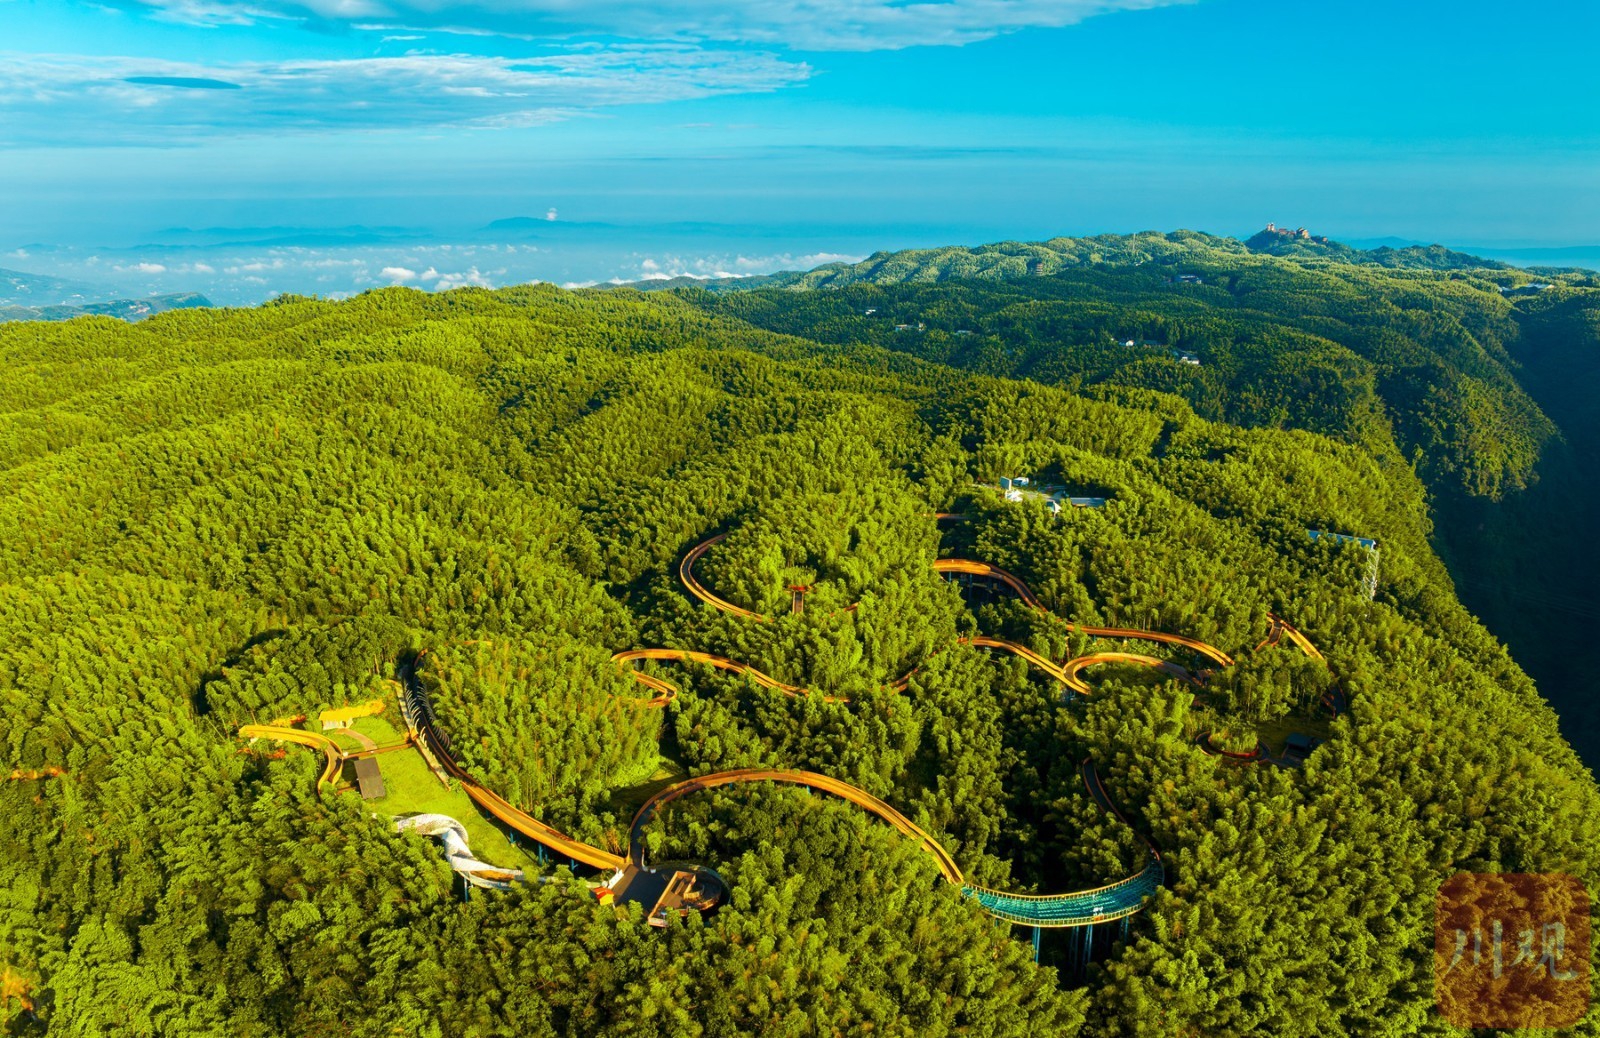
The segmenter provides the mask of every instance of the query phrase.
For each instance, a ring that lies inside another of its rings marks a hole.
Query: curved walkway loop
[[[643,829],[662,806],[687,794],[728,785],[767,782],[793,784],[833,794],[850,802],[887,822],[902,833],[919,841],[922,849],[933,857],[945,879],[953,884],[962,883],[962,873],[954,860],[941,844],[885,801],[850,784],[818,773],[794,770],[760,769],[737,769],[692,778],[672,785],[656,793],[639,808],[630,826],[629,855],[634,865],[645,867]]]
[[[1030,665],[1036,667],[1074,691],[1086,693],[1091,691],[1088,687],[1073,677],[1064,666],[1058,665],[1028,647],[1009,641],[983,636],[958,638],[958,643],[976,647],[1002,650],[1016,655]]]
[[[771,622],[771,617],[742,608],[719,597],[700,584],[693,574],[693,564],[711,548],[729,536],[725,533],[716,535],[691,548],[680,563],[679,572],[680,580],[691,594],[719,610],[759,622]]]
[[[641,660],[656,660],[699,663],[746,676],[759,685],[792,697],[809,694],[807,689],[783,683],[752,666],[713,654],[698,651],[667,648],[630,649],[612,656],[613,663],[626,664]],[[678,687],[664,679],[651,676],[630,668],[635,681],[662,694],[650,701],[642,701],[642,705],[653,706],[664,705],[676,696]],[[837,697],[824,697],[827,701],[836,702],[848,701]]]
[[[965,884],[962,872],[950,853],[934,838],[885,801],[850,784],[815,772],[766,769],[738,769],[688,779],[661,790],[640,807],[630,826],[630,859],[636,867],[645,868],[643,829],[664,805],[691,793],[737,784],[772,782],[792,784],[833,794],[869,812],[918,842],[921,849],[932,857],[946,881],[961,888],[963,895],[974,899],[991,915],[1010,922],[1046,928],[1082,927],[1132,916],[1164,881],[1164,870],[1159,852],[1147,839],[1148,859],[1139,871],[1112,884],[1086,890],[1044,895],[1021,894]],[[1085,760],[1080,769],[1087,787],[1094,800],[1126,826],[1128,822],[1105,793],[1091,760]]]
[[[1164,882],[1164,867],[1160,853],[1153,841],[1141,835],[1148,852],[1145,864],[1139,871],[1117,882],[1093,889],[1053,895],[1027,895],[967,886],[962,892],[977,899],[990,914],[1010,922],[1046,928],[1090,926],[1126,918],[1136,914]],[[1105,791],[1092,760],[1087,758],[1080,764],[1080,773],[1089,794],[1101,808],[1129,828],[1134,829]]]
[[[402,673],[406,690],[405,718],[419,744],[424,746],[443,771],[457,780],[470,798],[487,812],[512,829],[574,861],[602,869],[619,869],[625,864],[622,858],[608,851],[583,843],[540,821],[479,784],[473,776],[453,758],[448,741],[436,726],[431,706],[409,666]]]
[[[1130,628],[1085,625],[1062,620],[1041,603],[1022,579],[997,566],[973,560],[953,559],[936,559],[932,566],[936,572],[973,576],[995,580],[1009,587],[1029,607],[1065,625],[1071,630],[1095,637],[1131,639],[1182,646],[1191,650],[1223,667],[1232,666],[1235,662],[1231,656],[1205,642],[1184,635]]]
[[[412,665],[403,665],[399,690],[403,713],[414,742],[439,774],[455,778],[475,803],[510,828],[576,862],[615,872],[613,884],[628,870],[646,870],[643,830],[665,804],[692,793],[732,785],[765,782],[787,783],[835,795],[871,813],[913,840],[934,860],[944,878],[998,919],[1038,927],[1087,927],[1132,916],[1164,882],[1164,867],[1158,847],[1141,833],[1148,852],[1142,869],[1116,882],[1088,890],[1042,895],[1009,892],[968,885],[953,857],[938,841],[884,800],[843,781],[815,772],[773,769],[737,769],[695,777],[666,787],[641,805],[629,828],[628,858],[579,841],[542,822],[480,785],[454,757]],[[1123,652],[1090,653],[1059,665],[1023,645],[984,636],[960,639],[963,644],[1011,652],[1079,694],[1092,691],[1077,674],[1087,667],[1116,662],[1146,665],[1198,685],[1199,677],[1179,665],[1153,657]],[[441,838],[452,867],[473,885],[503,888],[523,878],[519,870],[499,869],[471,857],[464,826],[445,815],[422,815],[396,823]],[[808,694],[806,689],[784,683],[749,665],[709,653],[669,648],[647,648],[616,653],[612,661],[624,666],[641,661],[672,661],[704,664],[746,676],[760,685],[793,697]],[[1226,653],[1196,639],[1161,632],[1068,624],[1071,629],[1096,637],[1125,638],[1183,646],[1224,667],[1234,662]],[[321,749],[329,759],[318,785],[334,780],[346,754],[327,737],[290,728],[250,725],[239,732],[249,738],[273,738]],[[1021,579],[990,564],[960,559],[936,560],[934,570],[993,579],[1010,587],[1028,606],[1052,616]],[[692,572],[693,562],[727,535],[718,535],[692,548],[679,566],[680,579],[693,595],[721,610],[764,623],[770,619],[722,600],[697,583]],[[678,685],[629,667],[634,680],[656,694],[650,700],[633,700],[640,707],[663,708],[678,696]],[[1091,798],[1126,827],[1134,828],[1106,793],[1091,759],[1084,759],[1079,770]],[[1321,660],[1321,654],[1294,628],[1273,613],[1273,627],[1265,646],[1286,635],[1309,655]],[[910,673],[890,687],[904,688]]]
[[[1146,655],[1121,652],[1100,652],[1088,654],[1068,660],[1062,667],[1069,688],[1080,694],[1092,694],[1092,689],[1077,674],[1085,668],[1104,664],[1131,663],[1155,669],[1199,687],[1203,685],[1201,680],[1180,665]]]
[[[693,573],[694,564],[708,551],[729,536],[724,533],[715,535],[691,548],[685,555],[679,566],[679,577],[685,588],[691,595],[723,612],[764,623],[772,622],[772,617],[738,606],[720,597],[700,583]],[[804,596],[814,590],[813,585],[790,585],[785,589],[791,592],[791,615],[804,615]],[[858,602],[838,610],[833,614],[854,612],[859,606]]]
[[[318,781],[318,788],[337,781],[345,755],[345,751],[331,739],[319,734],[298,729],[268,725],[245,725],[239,729],[240,736],[251,739],[264,738],[300,745],[323,751],[326,762]]]
[[[636,682],[657,693],[649,700],[631,700],[635,705],[647,708],[663,707],[674,700],[680,692],[679,686],[669,680],[625,666],[640,661],[668,661],[703,664],[748,677],[757,684],[791,697],[815,695],[826,703],[849,703],[849,698],[815,693],[809,689],[784,683],[754,667],[718,655],[691,650],[667,648],[649,648],[622,651],[611,656],[612,662],[622,665]],[[916,668],[884,687],[897,691],[905,690]],[[1024,652],[1029,651],[1010,643],[997,643]]]

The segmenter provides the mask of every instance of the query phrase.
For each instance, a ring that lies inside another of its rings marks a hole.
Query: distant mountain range
[[[142,247],[239,247],[246,246],[269,247],[320,247],[382,244],[428,240],[435,236],[429,230],[394,226],[370,227],[363,225],[349,225],[344,227],[320,228],[285,226],[254,227],[168,228],[153,235],[154,240]]]
[[[746,290],[764,287],[783,287],[804,275],[804,271],[780,271],[770,274],[719,277],[698,277],[687,275],[665,278],[656,278],[622,283],[603,287],[628,288],[644,291],[663,291],[681,288],[695,288],[715,292]]]
[[[98,315],[133,321],[141,320],[159,313],[173,310],[210,307],[212,303],[203,295],[196,293],[178,293],[139,299],[126,299],[78,304],[57,304],[36,306],[0,305],[0,323],[19,321],[64,321],[83,316]]]
[[[1245,245],[1250,251],[1279,256],[1335,260],[1347,263],[1395,268],[1440,270],[1507,269],[1509,264],[1452,250],[1437,244],[1402,243],[1398,245],[1382,244],[1370,249],[1363,249],[1322,236],[1315,236],[1305,229],[1281,229],[1270,225],[1246,240]]]
[[[88,301],[108,294],[103,287],[84,282],[0,268],[0,307],[15,306],[44,306]]]
[[[861,262],[825,264],[809,271],[768,275],[765,282],[737,278],[727,282],[692,282],[699,287],[720,290],[761,287],[838,288],[860,283],[935,282],[960,279],[1006,280],[1052,275],[1087,266],[1145,266],[1168,271],[1172,277],[1204,280],[1221,272],[1221,266],[1253,256],[1268,255],[1305,261],[1323,260],[1360,266],[1441,271],[1510,272],[1513,268],[1502,262],[1458,252],[1436,245],[1382,245],[1366,250],[1323,238],[1267,229],[1247,241],[1190,231],[1083,237],[875,253]],[[642,288],[669,288],[675,285],[662,281],[631,286]]]
[[[1519,266],[1538,268],[1543,267],[1600,269],[1600,244],[1561,246],[1519,246],[1503,244],[1463,244],[1458,251],[1497,260],[1503,260]],[[1362,239],[1349,239],[1344,243],[1360,250],[1374,250],[1385,246],[1394,249],[1403,249],[1410,246],[1425,246],[1429,243],[1390,236],[1382,238]]]

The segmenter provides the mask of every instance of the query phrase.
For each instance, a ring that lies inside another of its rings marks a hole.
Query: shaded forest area
[[[1501,638],[1561,714],[1563,730],[1592,769],[1600,769],[1600,685],[1584,649],[1600,619],[1600,393],[1600,296],[1593,292],[1546,293],[1517,307],[1523,335],[1510,346],[1521,383],[1557,425],[1562,439],[1548,447],[1535,470],[1537,481],[1526,491],[1495,501],[1446,495],[1437,509],[1437,532],[1464,602]]]

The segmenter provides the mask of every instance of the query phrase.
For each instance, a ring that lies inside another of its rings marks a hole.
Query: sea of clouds
[[[538,281],[573,287],[676,278],[723,278],[811,268],[825,263],[860,260],[866,253],[813,247],[758,252],[738,247],[744,243],[641,241],[636,243],[418,242],[333,245],[259,244],[157,244],[120,248],[28,245],[0,252],[0,268],[63,279],[75,286],[59,302],[142,297],[198,291],[217,305],[253,305],[287,293],[343,298],[380,287],[402,286],[436,293],[469,286],[496,288]]]

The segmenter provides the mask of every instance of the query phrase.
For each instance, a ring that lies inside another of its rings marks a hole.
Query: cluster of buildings
[[[1199,366],[1201,361],[1198,355],[1191,351],[1168,347],[1164,344],[1153,340],[1130,338],[1117,340],[1117,344],[1125,348],[1151,348],[1166,349],[1170,356],[1182,363]]]
[[[1020,502],[1029,497],[1043,500],[1053,514],[1058,514],[1065,508],[1103,508],[1108,500],[1102,497],[1068,495],[1064,487],[1039,485],[1031,487],[1029,477],[1000,477],[999,488],[1005,500],[1012,502]]]
[[[1329,239],[1325,236],[1313,236],[1305,227],[1299,227],[1291,231],[1287,228],[1278,228],[1275,223],[1269,222],[1262,234],[1275,236],[1287,240],[1303,240],[1316,242],[1322,244],[1329,244]]]

